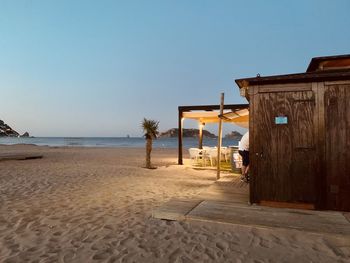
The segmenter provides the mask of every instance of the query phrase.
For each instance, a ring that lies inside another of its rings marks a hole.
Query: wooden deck
[[[249,196],[249,189],[247,184],[240,181],[239,176],[232,176],[228,177],[225,177],[217,181],[207,189],[195,198],[189,199],[172,199],[168,202],[153,211],[153,217],[161,219],[172,220],[181,220],[185,219],[189,212],[191,211],[201,203],[207,200],[215,201],[219,201],[223,202],[228,201],[232,203],[238,203],[247,204]]]
[[[275,208],[253,205],[249,205],[248,201],[249,193],[249,189],[248,185],[240,181],[238,176],[230,176],[219,180],[195,198],[191,199],[173,199],[153,211],[153,217],[161,219],[172,220],[193,220],[206,221],[229,224],[250,226],[264,228],[278,228],[291,229],[322,234],[332,234],[350,238],[350,223],[343,213],[330,211],[315,211],[295,209]]]
[[[21,160],[36,159],[41,158],[44,156],[40,154],[30,153],[3,153],[1,154],[0,155],[0,161],[13,160]]]

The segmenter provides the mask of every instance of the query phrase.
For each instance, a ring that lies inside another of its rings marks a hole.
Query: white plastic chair
[[[211,148],[207,151],[206,152],[208,157],[210,161],[211,166],[213,166],[217,160],[217,148],[215,147],[213,148]]]
[[[224,162],[229,162],[230,158],[230,149],[227,147],[222,147],[221,150],[221,154],[222,158],[226,161]]]
[[[197,164],[198,164],[200,159],[202,158],[202,150],[201,150],[197,148],[190,148],[189,150],[190,158],[192,162],[192,166],[193,165],[195,161],[196,163]]]
[[[210,159],[209,153],[211,149],[214,149],[211,147],[207,146],[203,146],[202,150],[203,166],[206,166],[207,161],[210,162],[211,162]]]

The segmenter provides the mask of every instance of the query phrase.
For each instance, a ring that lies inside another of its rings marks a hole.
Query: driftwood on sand
[[[27,153],[14,153],[16,154],[10,153],[12,154],[0,154],[0,161],[11,160],[21,160],[36,159],[43,158],[43,155],[39,154]]]

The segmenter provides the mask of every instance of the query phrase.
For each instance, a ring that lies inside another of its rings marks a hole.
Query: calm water
[[[145,143],[145,138],[136,138],[114,137],[110,138],[104,137],[48,137],[24,138],[18,138],[0,137],[0,144],[12,145],[15,144],[33,144],[43,146],[43,145],[54,146],[59,146],[100,147],[144,147]],[[160,138],[154,141],[153,146],[156,148],[178,148],[178,142],[177,138]],[[185,148],[198,147],[198,139],[194,138],[183,138],[183,147]],[[203,138],[203,145],[208,146],[217,146],[217,139]],[[223,146],[239,145],[237,141],[227,139],[223,139]]]

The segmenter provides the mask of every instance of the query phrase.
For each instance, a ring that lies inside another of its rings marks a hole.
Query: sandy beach
[[[144,149],[120,148],[94,148],[42,147],[18,145],[16,146],[0,146],[0,151],[9,153],[22,152],[43,153],[44,159],[20,161],[0,161],[0,262],[350,262],[350,244],[341,239],[331,236],[325,236],[291,230],[272,230],[212,223],[163,221],[152,218],[152,209],[175,197],[193,197],[214,183],[216,176],[215,171],[199,171],[185,165],[181,166],[176,165],[177,149],[155,149],[153,153],[153,163],[159,168],[154,170],[144,169]]]

